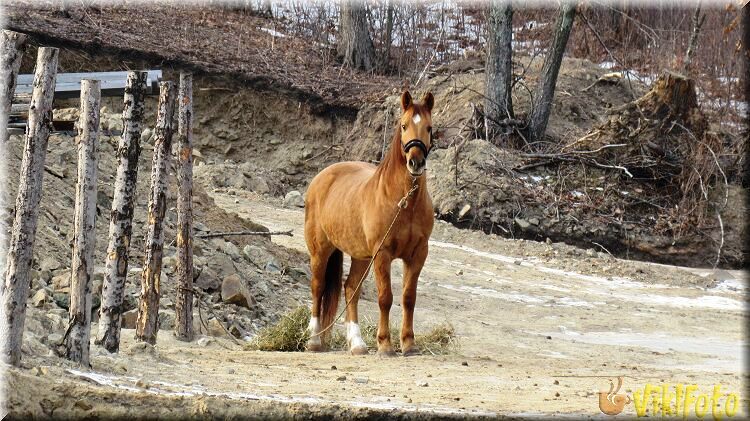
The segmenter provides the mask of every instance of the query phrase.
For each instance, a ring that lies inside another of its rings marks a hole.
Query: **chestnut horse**
[[[335,321],[342,284],[343,252],[351,256],[351,266],[347,279],[343,284],[347,303],[345,322],[347,342],[351,353],[356,355],[369,353],[359,329],[357,305],[360,293],[359,285],[369,270],[371,258],[377,286],[380,315],[377,332],[378,355],[394,356],[389,327],[389,314],[393,299],[391,287],[391,264],[394,259],[402,259],[404,266],[402,303],[403,311],[401,334],[401,347],[404,356],[419,354],[414,339],[413,320],[418,278],[428,254],[428,241],[432,231],[434,220],[432,203],[426,187],[425,176],[426,159],[431,146],[431,112],[434,102],[433,94],[427,93],[420,104],[415,103],[407,90],[401,97],[402,113],[389,151],[378,166],[362,162],[343,162],[334,164],[321,171],[312,181],[307,191],[305,205],[305,238],[311,258],[311,273],[312,308],[309,329],[311,337],[307,344],[307,351],[324,351],[329,327]],[[405,207],[399,211],[398,204],[411,190],[414,194],[409,197]]]

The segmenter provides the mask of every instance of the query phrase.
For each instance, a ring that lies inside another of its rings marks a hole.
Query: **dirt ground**
[[[277,417],[370,417],[497,416],[524,417],[553,416],[604,418],[598,408],[597,391],[607,391],[610,379],[623,376],[623,391],[631,396],[647,384],[697,384],[704,394],[720,383],[724,392],[745,392],[748,372],[742,360],[748,346],[743,328],[747,322],[746,299],[747,278],[742,272],[688,269],[614,259],[610,256],[557,243],[548,244],[516,240],[464,230],[439,221],[430,243],[430,254],[420,281],[416,313],[417,331],[447,321],[456,327],[460,348],[451,355],[385,359],[373,355],[353,357],[340,350],[321,354],[249,351],[225,338],[204,338],[186,345],[163,333],[155,347],[133,342],[133,332],[124,331],[122,352],[115,357],[94,350],[91,371],[74,367],[69,362],[32,349],[24,358],[23,368],[9,370],[9,408],[16,417],[97,417],[116,416],[164,418],[213,416],[234,418],[252,414]],[[262,224],[272,230],[293,229],[294,237],[273,237],[277,244],[304,252],[302,209],[288,209],[249,192],[210,192],[218,207]],[[394,308],[391,320],[400,320],[400,265],[394,263]],[[365,317],[375,317],[378,306],[367,292],[360,306]],[[742,393],[741,414],[748,415],[748,397]],[[634,406],[630,403],[622,414],[634,417]],[[36,309],[31,308],[31,318],[44,318]]]

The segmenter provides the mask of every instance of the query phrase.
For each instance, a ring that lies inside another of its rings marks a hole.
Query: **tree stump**
[[[146,250],[141,281],[141,292],[138,315],[136,326],[136,339],[152,344],[156,343],[158,331],[158,312],[160,296],[160,278],[162,265],[163,243],[163,221],[166,210],[167,168],[174,130],[173,117],[177,93],[175,85],[171,82],[161,82],[157,122],[155,128],[154,154],[152,162],[151,183],[151,190],[148,208],[148,230],[145,242]]]
[[[77,139],[78,157],[78,171],[76,191],[74,230],[74,242],[71,269],[69,320],[68,334],[66,340],[66,357],[86,367],[90,366],[89,355],[91,321],[93,261],[96,236],[95,228],[97,193],[97,147],[99,132],[100,80],[81,80],[81,98],[78,128],[79,134]]]
[[[21,349],[27,300],[30,282],[29,276],[34,244],[39,205],[41,197],[45,158],[52,117],[52,108],[58,59],[58,48],[40,47],[38,51],[31,103],[30,107],[16,203],[16,211],[8,249],[4,287],[2,291],[2,310],[3,323],[0,329],[0,343],[6,346],[2,356],[6,363],[18,366],[21,359]]]
[[[110,223],[105,275],[103,284],[98,336],[95,343],[112,352],[117,352],[119,348],[121,325],[121,318],[124,289],[128,271],[129,248],[132,232],[132,223],[140,150],[140,140],[144,110],[144,100],[146,88],[147,71],[128,72],[124,97],[123,120],[123,132],[117,148],[118,166],[115,182]]]

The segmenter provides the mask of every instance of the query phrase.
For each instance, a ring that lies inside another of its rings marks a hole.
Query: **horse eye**
[[[406,125],[402,125],[401,127],[403,128],[401,129],[405,131],[406,129]]]

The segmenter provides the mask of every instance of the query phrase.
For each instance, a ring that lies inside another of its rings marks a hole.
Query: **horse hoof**
[[[309,352],[323,352],[324,350],[322,344],[314,344],[308,343],[306,346],[306,351]]]
[[[381,357],[391,358],[396,356],[397,355],[395,351],[391,349],[387,349],[389,350],[378,350],[377,353],[378,356]]]
[[[421,351],[415,346],[403,351],[402,355],[405,357],[416,356],[421,355]]]
[[[367,347],[361,346],[353,348],[350,351],[352,355],[368,355],[369,352],[368,351]]]

